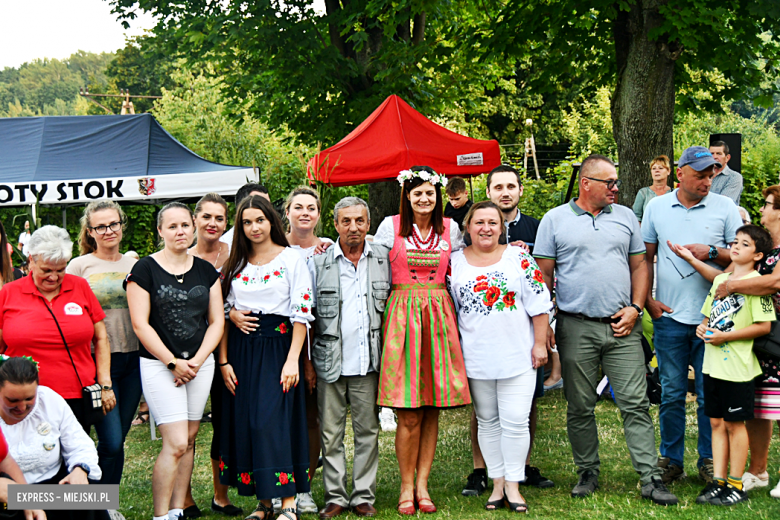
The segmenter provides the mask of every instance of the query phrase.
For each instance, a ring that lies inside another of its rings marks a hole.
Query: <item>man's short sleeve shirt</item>
[[[629,256],[644,254],[645,246],[642,240],[638,220],[631,209],[615,204],[606,207],[594,217],[575,204],[575,200],[549,211],[540,222],[533,256],[543,259],[554,259],[556,263],[556,301],[559,308],[566,312],[583,314],[592,317],[606,317],[631,304],[631,276],[629,264]]]
[[[656,299],[671,308],[674,312],[663,314],[682,324],[695,325],[701,322],[701,309],[711,285],[684,260],[676,256],[668,247],[667,241],[678,245],[703,244],[724,248],[735,239],[736,231],[742,224],[737,206],[727,197],[711,193],[691,208],[687,208],[678,201],[678,189],[666,195],[653,199],[646,208],[641,230],[643,239],[647,243],[657,243],[656,284]],[[717,264],[708,262],[711,266],[721,269]]]

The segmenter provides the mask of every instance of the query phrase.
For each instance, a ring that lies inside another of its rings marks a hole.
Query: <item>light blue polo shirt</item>
[[[681,324],[695,325],[702,323],[701,309],[711,286],[689,263],[675,255],[668,247],[667,241],[677,244],[705,244],[723,248],[734,241],[737,229],[743,225],[737,207],[729,197],[711,193],[689,209],[679,202],[677,189],[668,194],[654,198],[646,207],[641,227],[643,242],[658,245],[656,272],[657,282],[656,299],[672,309],[673,314],[663,313]],[[707,262],[710,266],[723,269],[712,262]]]

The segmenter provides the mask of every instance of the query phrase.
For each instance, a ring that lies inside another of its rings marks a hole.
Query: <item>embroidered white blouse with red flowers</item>
[[[286,248],[270,262],[262,266],[247,264],[239,274],[233,276],[230,292],[226,302],[238,310],[249,310],[255,313],[274,314],[289,317],[291,322],[308,323],[314,320],[312,313],[312,296],[311,277],[304,261],[298,252],[290,248]]]
[[[531,317],[547,313],[552,309],[550,296],[537,265],[532,257],[517,247],[507,247],[498,263],[485,267],[470,266],[462,250],[451,255],[451,272],[448,278],[448,284],[458,315],[458,322],[467,377],[471,379],[501,379],[513,377],[532,369],[531,351],[534,343],[534,333]]]

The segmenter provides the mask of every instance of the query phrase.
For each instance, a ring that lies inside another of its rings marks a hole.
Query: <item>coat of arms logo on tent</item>
[[[146,196],[151,195],[155,192],[155,178],[142,178],[138,179],[139,187],[139,191],[142,195]]]

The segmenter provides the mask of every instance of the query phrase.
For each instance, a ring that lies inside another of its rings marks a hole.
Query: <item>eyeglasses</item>
[[[94,230],[97,234],[102,235],[106,234],[109,229],[113,232],[119,231],[122,225],[122,221],[117,221],[110,223],[107,227],[106,225],[102,225],[94,227],[90,227],[89,229]]]
[[[607,180],[589,177],[583,177],[586,179],[594,181],[601,182],[607,184],[607,189],[611,190],[615,187],[620,188],[623,182],[619,179],[611,180]]]
[[[767,200],[766,199],[762,207],[763,208],[767,208],[765,207],[770,206],[774,207],[774,201],[771,202]]]

